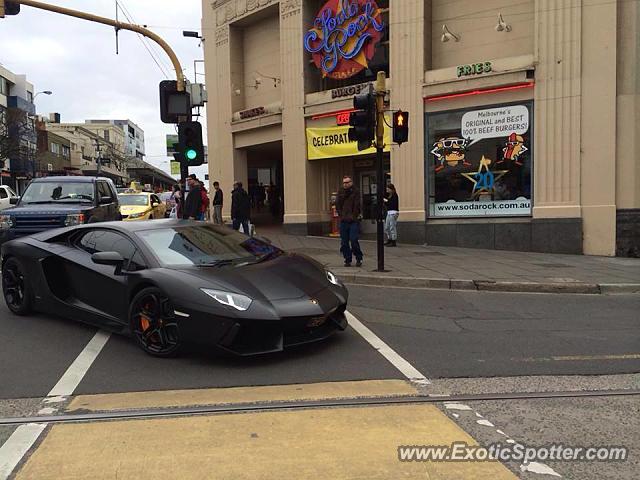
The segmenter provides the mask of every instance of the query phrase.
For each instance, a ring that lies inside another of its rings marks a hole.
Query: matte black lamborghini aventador
[[[2,286],[6,304],[16,314],[24,315],[33,310],[60,315],[118,332],[131,334],[145,351],[156,356],[172,356],[185,344],[202,344],[240,355],[248,355],[279,351],[289,346],[322,340],[337,330],[344,330],[348,324],[345,315],[348,292],[339,280],[319,263],[301,255],[284,252],[263,239],[251,238],[227,228],[196,222],[173,220],[156,220],[143,222],[109,222],[57,229],[14,240],[2,245]]]

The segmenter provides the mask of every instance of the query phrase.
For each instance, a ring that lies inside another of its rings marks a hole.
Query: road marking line
[[[0,448],[0,479],[4,480],[9,478],[15,467],[19,463],[26,453],[32,446],[46,427],[46,424],[29,424],[18,427],[9,438]]]
[[[354,315],[346,310],[345,314],[351,327],[358,333],[373,347],[413,383],[423,386],[431,384],[431,381],[409,363],[356,318]]]
[[[431,381],[424,376],[407,361],[398,354],[385,343],[374,333],[365,326],[350,312],[346,311],[345,313],[351,327],[355,330],[370,344],[412,382],[422,386],[431,385]],[[523,471],[529,471],[533,473],[552,475],[559,477],[562,476],[545,464],[536,462],[531,462],[526,465],[522,464],[519,468]],[[478,417],[483,418],[482,415],[467,405],[459,403],[443,402],[446,410],[453,410],[468,411],[475,414]],[[510,444],[516,444],[516,441],[511,438],[501,430],[497,429],[495,425],[488,420],[484,419],[482,420],[476,420],[478,424],[496,429],[495,431],[508,438],[505,441]],[[461,415],[457,413],[450,413],[454,418],[458,419]]]
[[[110,334],[99,330],[89,342],[63,375],[46,397],[54,397],[57,402],[62,397],[72,395],[110,337]],[[46,427],[46,423],[20,425],[0,448],[0,480],[7,480],[15,468],[38,439]]]
[[[514,361],[533,362],[567,361],[587,361],[610,360],[627,360],[640,359],[640,354],[621,354],[617,355],[585,355],[565,356],[535,357],[530,357],[518,359],[516,358],[510,359]]]

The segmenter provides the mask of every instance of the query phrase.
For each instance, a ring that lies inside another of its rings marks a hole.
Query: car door
[[[65,268],[74,296],[80,306],[86,306],[110,318],[113,322],[122,324],[127,323],[129,278],[126,273],[131,267],[131,263],[136,262],[134,271],[144,267],[139,260],[140,256],[136,252],[136,248],[132,241],[120,233],[109,229],[93,229],[85,230],[72,240],[73,248],[69,252],[62,255],[66,260]],[[115,270],[113,266],[95,264],[91,259],[92,253],[113,251],[120,253],[124,259],[123,274],[115,276]]]
[[[8,191],[5,186],[0,186],[0,210],[3,210],[10,207],[10,196]]]
[[[119,219],[117,209],[116,197],[113,193],[107,182],[100,179],[97,183],[98,198],[100,207],[98,208],[102,211],[103,217],[102,221],[111,221]],[[107,198],[111,199],[103,204],[101,200]]]

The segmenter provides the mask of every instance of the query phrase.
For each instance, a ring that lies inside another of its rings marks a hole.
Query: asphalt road
[[[533,375],[584,375],[634,373],[640,371],[640,296],[541,295],[374,288],[352,286],[349,310],[428,378],[486,377]],[[158,360],[143,354],[129,338],[113,335],[77,389],[76,393],[104,393],[134,391],[321,382],[326,381],[402,378],[401,374],[350,328],[324,343],[263,357],[234,359],[200,351],[188,353],[176,359]],[[29,317],[16,317],[0,303],[0,398],[44,397],[95,333],[93,328],[63,319],[39,314]]]
[[[457,393],[545,390],[631,388],[639,385],[640,359],[640,296],[549,295],[398,289],[352,286],[349,310],[406,361],[434,382],[429,388]],[[301,384],[355,380],[405,379],[404,375],[352,328],[323,343],[268,356],[236,359],[200,351],[188,353],[176,359],[158,360],[143,354],[130,339],[113,334],[73,394],[85,394],[194,389],[213,387]],[[496,441],[496,427],[508,432],[517,441],[531,446],[558,442],[593,445],[612,444],[630,445],[637,452],[640,411],[637,398],[602,398],[590,399],[524,400],[474,403],[473,414],[456,416],[442,406],[442,410],[482,444]],[[0,417],[33,414],[40,408],[37,399],[45,397],[96,332],[95,328],[47,315],[16,317],[0,302]],[[568,478],[633,478],[639,462],[630,461],[623,464],[599,463],[552,464],[553,468]],[[479,424],[475,412],[480,412],[497,426],[492,429]],[[520,472],[515,464],[508,467],[523,478],[542,478],[534,474]],[[15,429],[0,427],[0,445]]]

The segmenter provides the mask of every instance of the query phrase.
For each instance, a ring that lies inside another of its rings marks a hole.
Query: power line
[[[146,50],[149,54],[154,62],[160,70],[165,78],[170,78],[171,76],[167,72],[164,67],[160,64],[158,60],[147,44],[146,39],[143,35],[137,33],[137,36]],[[121,10],[128,22],[135,24],[130,14],[128,15],[126,10],[123,6],[121,0],[116,0],[116,5],[120,7]]]

